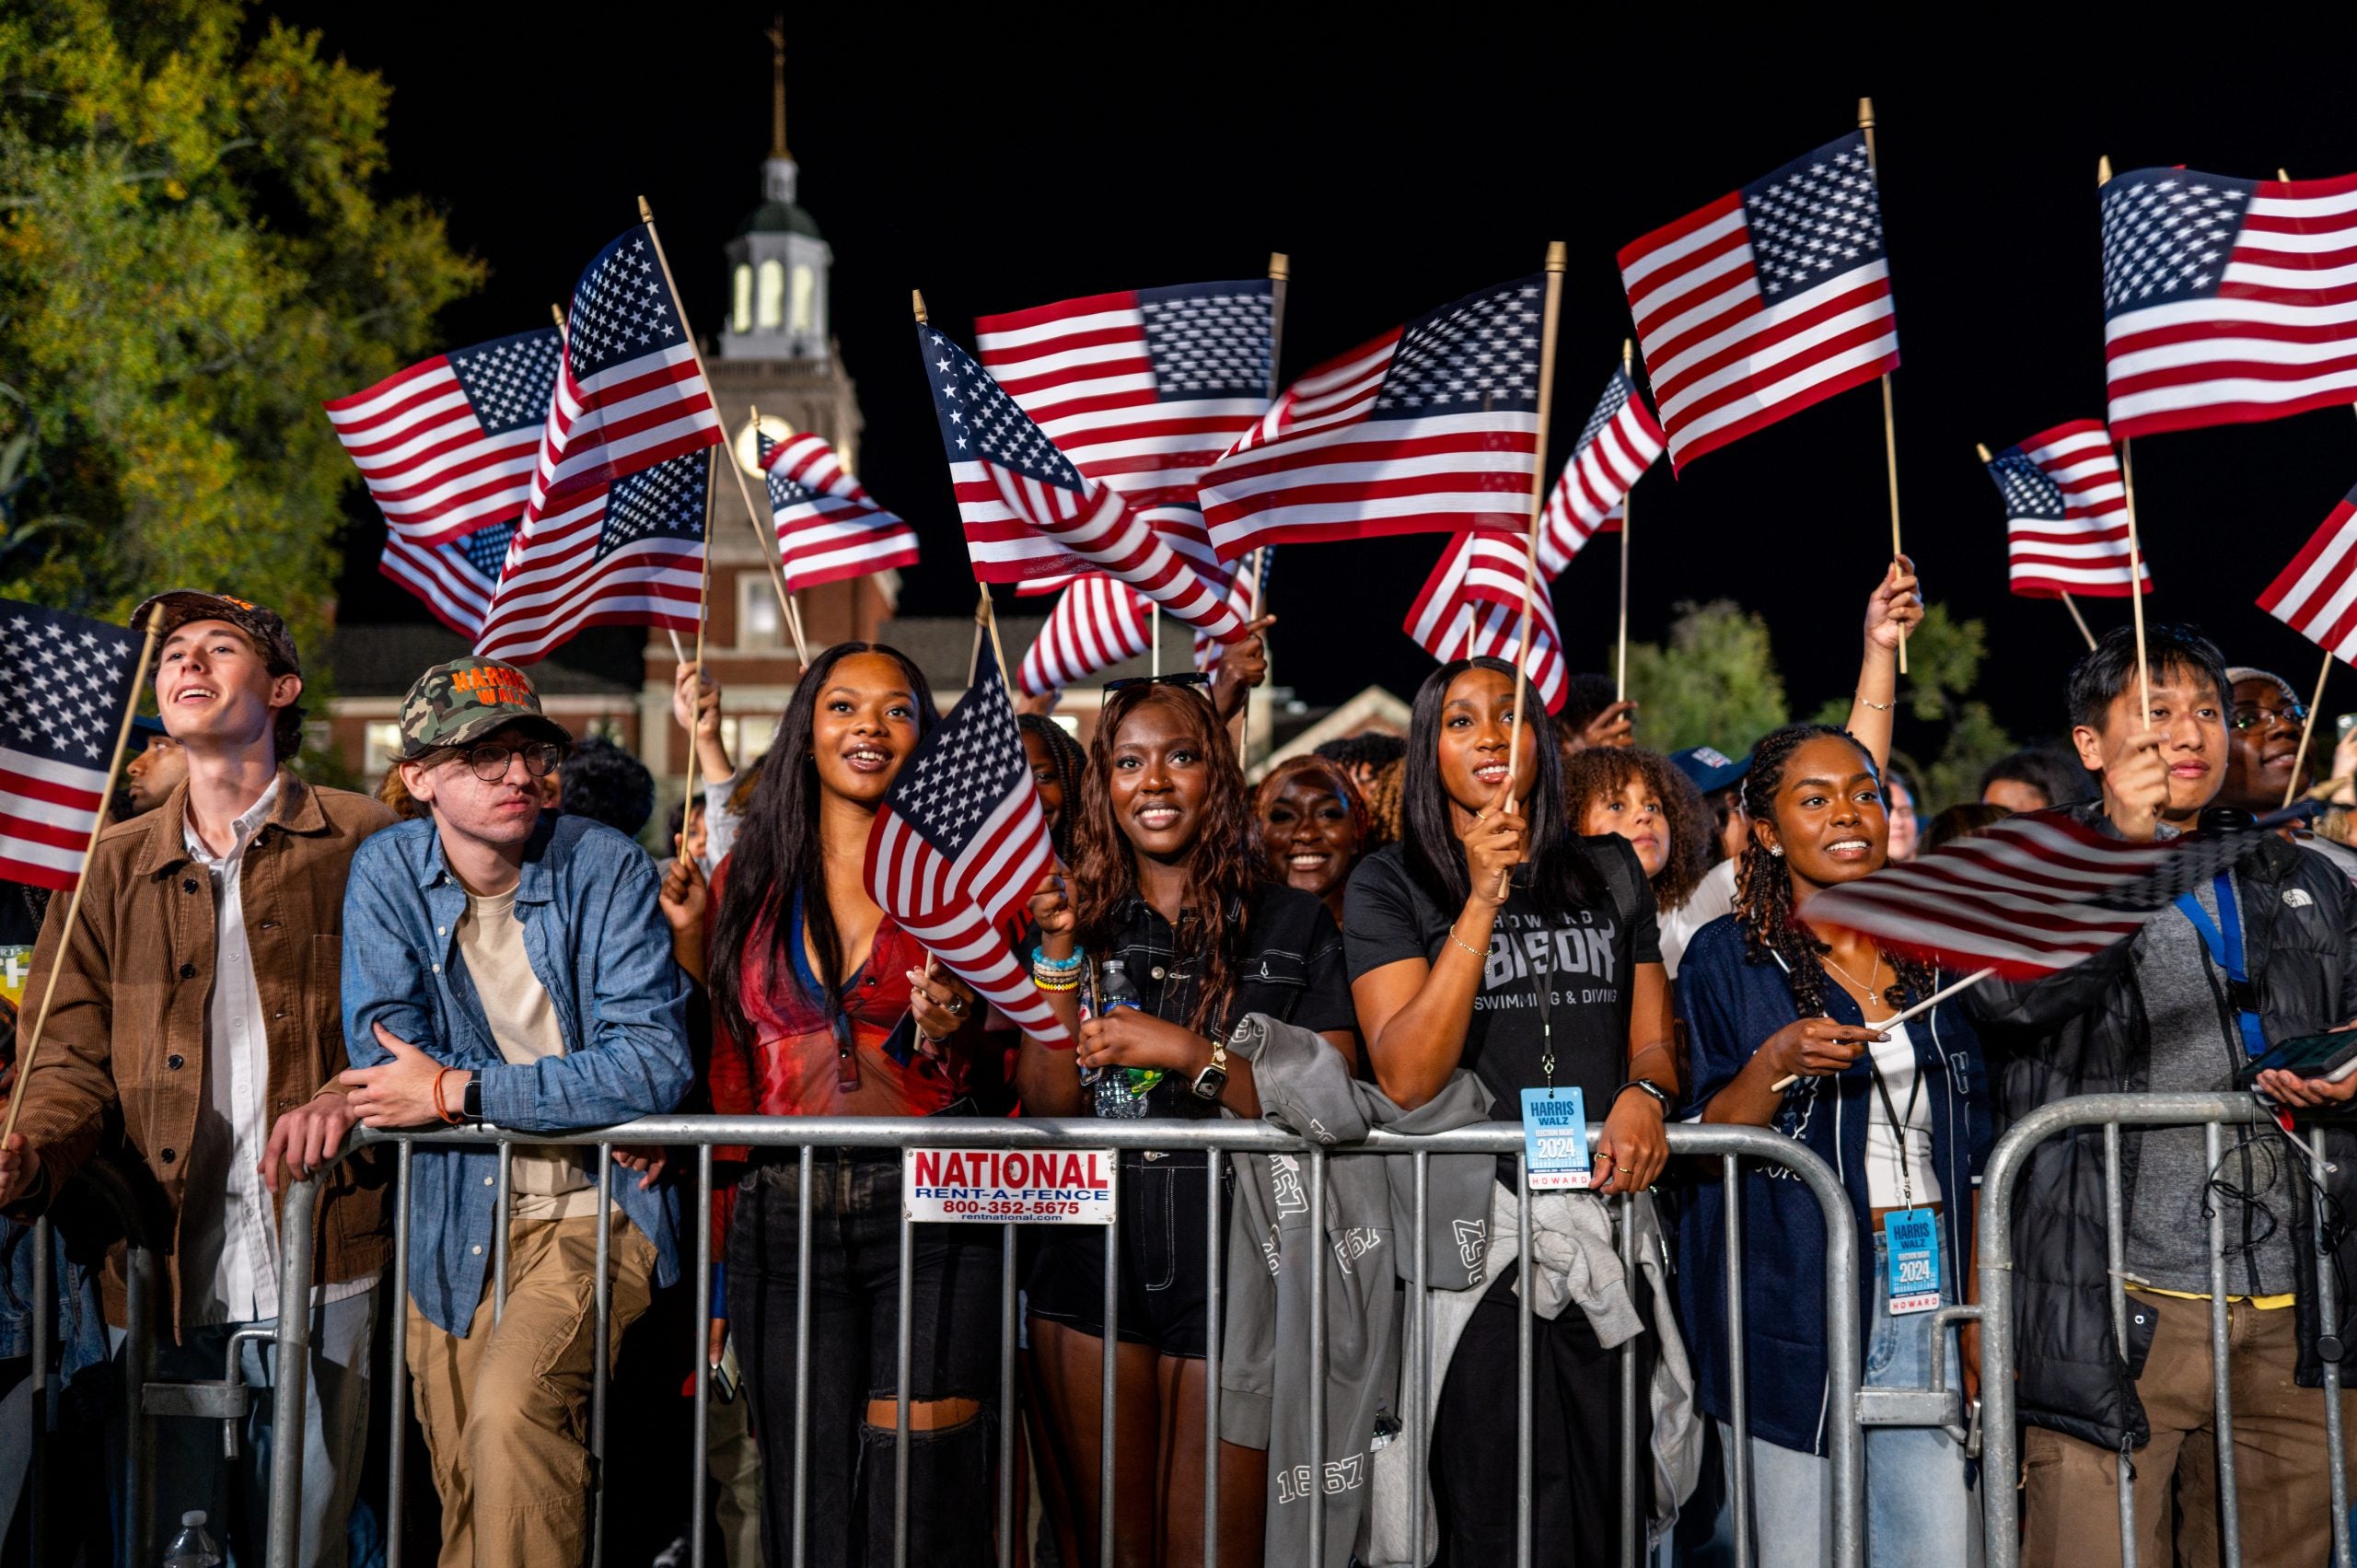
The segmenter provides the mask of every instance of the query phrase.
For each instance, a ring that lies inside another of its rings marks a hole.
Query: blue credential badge
[[[1536,1191],[1589,1188],[1591,1177],[1583,1091],[1577,1087],[1559,1088],[1526,1088],[1520,1091],[1529,1189]]]
[[[1894,1317],[1935,1309],[1940,1304],[1940,1245],[1936,1212],[1922,1208],[1887,1213],[1884,1222],[1888,1272],[1887,1311]]]

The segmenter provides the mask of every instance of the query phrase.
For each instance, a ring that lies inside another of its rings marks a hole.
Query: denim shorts
[[[1208,1271],[1206,1225],[1210,1209],[1203,1152],[1164,1153],[1128,1151],[1120,1156],[1118,1341],[1152,1346],[1162,1355],[1200,1359],[1205,1354]],[[1030,1315],[1100,1339],[1104,1338],[1105,1226],[1043,1227],[1044,1237],[1028,1285]],[[1233,1196],[1233,1165],[1224,1155],[1220,1159],[1223,1231]]]

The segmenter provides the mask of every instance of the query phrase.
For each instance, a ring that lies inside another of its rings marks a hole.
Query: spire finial
[[[770,157],[776,159],[790,159],[786,136],[785,39],[784,15],[779,14],[767,30],[767,36],[772,46],[773,68],[772,101],[772,143]]]

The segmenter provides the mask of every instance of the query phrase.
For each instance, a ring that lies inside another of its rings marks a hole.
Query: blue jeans
[[[241,1378],[256,1391],[234,1462],[223,1459],[221,1423],[204,1419],[155,1418],[154,1514],[157,1546],[170,1539],[184,1512],[203,1509],[212,1537],[222,1544],[227,1568],[258,1568],[264,1559],[273,1437],[276,1348],[248,1341],[239,1347]],[[346,1568],[346,1519],[354,1503],[366,1446],[372,1340],[382,1283],[313,1312],[304,1429],[299,1562],[313,1568]],[[237,1328],[258,1325],[197,1326],[184,1330],[180,1343],[158,1341],[156,1376],[166,1382],[222,1378],[229,1338]],[[109,1450],[119,1466],[122,1438],[119,1416],[110,1411]],[[124,1335],[109,1330],[119,1356]]]
[[[1937,1427],[1876,1427],[1865,1432],[1867,1561],[1877,1568],[1978,1568],[1982,1557],[1980,1499],[1968,1481],[1965,1452]],[[1750,1442],[1755,1561],[1759,1568],[1816,1568],[1831,1558],[1829,1468],[1826,1459],[1754,1438]],[[1886,1240],[1877,1229],[1871,1263],[1874,1308],[1863,1379],[1867,1388],[1926,1387],[1935,1343],[1930,1311],[1893,1318],[1887,1311],[1887,1257]],[[1942,1246],[1941,1305],[1956,1302],[1954,1261]],[[1944,1334],[1948,1387],[1959,1386],[1960,1364],[1953,1332]],[[1722,1423],[1724,1450],[1734,1454],[1733,1429]],[[1827,1420],[1842,1419],[1845,1412],[1827,1411]]]

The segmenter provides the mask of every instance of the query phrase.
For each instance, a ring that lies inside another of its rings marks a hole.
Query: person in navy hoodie
[[[1867,1387],[1925,1386],[1935,1352],[1973,1398],[1978,1360],[1932,1330],[1933,1309],[1957,1301],[1957,1279],[1969,1278],[1978,1179],[1992,1135],[1981,1049],[1960,1007],[1951,1002],[1887,1030],[1875,1028],[1937,988],[1933,970],[1849,932],[1821,937],[1797,918],[1811,895],[1880,869],[1888,858],[1887,802],[1879,761],[1844,729],[1800,724],[1773,732],[1756,749],[1743,790],[1753,834],[1742,859],[1735,911],[1695,935],[1678,975],[1692,1057],[1690,1110],[1705,1121],[1768,1126],[1805,1144],[1840,1175],[1857,1225]],[[1823,1212],[1809,1187],[1758,1162],[1742,1175],[1746,1343],[1754,1537],[1762,1568],[1830,1560],[1827,1428],[1848,1413],[1829,1408],[1825,1318],[1826,1234]],[[1956,1568],[1980,1561],[1979,1515],[1964,1450],[1940,1428],[1889,1428],[1866,1434],[1868,1559],[1882,1568]],[[1681,1218],[1680,1306],[1699,1371],[1702,1403],[1733,1453],[1723,1184],[1706,1184]]]

